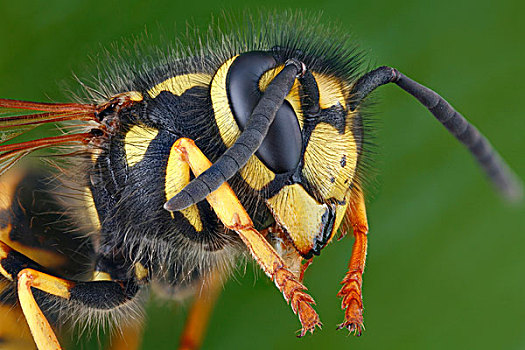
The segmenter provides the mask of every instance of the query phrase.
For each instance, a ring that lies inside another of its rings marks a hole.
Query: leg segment
[[[228,184],[224,183],[215,191],[210,194],[206,198],[223,224],[229,229],[236,231],[256,261],[266,274],[273,280],[277,287],[283,294],[286,301],[291,303],[292,310],[298,315],[302,325],[301,336],[305,335],[308,331],[313,332],[317,326],[321,326],[319,318],[311,305],[314,301],[311,296],[306,293],[306,287],[295,277],[275,250],[268,242],[254,227],[251,219]],[[181,162],[187,162],[196,177],[210,167],[211,163],[191,139],[181,138],[172,146],[180,152]]]
[[[42,267],[0,241],[0,273],[8,279],[17,283],[18,296],[21,307],[37,346],[41,350],[47,350],[62,349],[51,326],[42,312],[33,295],[32,288],[38,289],[44,292],[66,300],[83,304],[86,308],[103,309],[111,309],[123,304],[131,299],[136,295],[138,288],[134,281],[123,281],[119,282],[109,281],[75,282],[56,277],[40,271]]]
[[[222,286],[222,282],[220,273],[216,272],[209,278],[203,282],[202,289],[196,291],[195,300],[194,300],[188,315],[179,345],[179,350],[191,350],[198,349],[201,347],[209,319],[214,305],[220,293]]]
[[[362,284],[362,276],[364,271],[367,249],[367,240],[368,226],[366,214],[366,209],[362,191],[359,188],[351,197],[349,210],[347,214],[354,233],[355,240],[353,246],[351,258],[348,267],[348,271],[345,277],[341,283],[342,287],[337,296],[342,298],[342,307],[345,311],[345,319],[343,323],[338,326],[338,329],[347,328],[350,332],[354,332],[357,336],[361,335],[363,328],[364,330],[363,317]]]

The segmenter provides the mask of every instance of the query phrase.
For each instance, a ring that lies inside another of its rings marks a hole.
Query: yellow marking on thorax
[[[216,73],[211,83],[210,91],[216,123],[221,137],[224,143],[227,147],[231,147],[240,135],[241,132],[233,115],[228,100],[226,88],[226,80],[228,71],[231,65],[237,57],[237,55],[224,63]],[[256,190],[260,190],[275,178],[275,174],[264,165],[256,156],[252,156],[244,167],[238,172],[249,186]]]
[[[181,191],[190,181],[190,172],[189,165],[181,159],[180,153],[173,148],[171,149],[169,157],[166,172],[165,184],[166,200],[168,200]],[[180,212],[189,222],[197,232],[203,231],[203,225],[198,208],[195,204],[194,204],[189,207],[182,210]],[[175,214],[171,213],[172,217]]]
[[[323,199],[327,199],[334,198],[340,201],[344,200],[354,177],[358,158],[356,142],[350,128],[347,127],[344,134],[340,134],[332,125],[323,122],[318,124],[312,133],[304,155],[304,161],[303,174],[308,180],[319,192]],[[347,116],[347,125],[351,122]]]
[[[112,279],[109,273],[100,271],[94,271],[93,274],[91,281],[112,281]]]
[[[124,147],[126,152],[126,158],[128,166],[132,166],[140,162],[144,157],[148,147],[151,142],[158,134],[158,130],[148,127],[141,125],[135,125],[128,131],[125,137]]]
[[[312,72],[313,75],[317,83],[319,91],[319,103],[321,108],[324,109],[329,108],[338,104],[339,104],[346,109],[346,101],[345,97],[347,93],[348,88],[345,88],[345,84],[344,84],[336,77],[320,73]]]
[[[209,74],[201,73],[193,73],[189,74],[185,74],[176,76],[168,79],[156,85],[147,91],[151,98],[155,98],[163,91],[167,91],[173,94],[178,96],[182,95],[185,91],[189,89],[197,86],[201,86],[205,87],[208,86],[212,78]]]
[[[101,227],[100,220],[92,195],[88,187],[83,190],[82,195],[84,206],[86,213],[87,223],[96,230],[99,231]]]

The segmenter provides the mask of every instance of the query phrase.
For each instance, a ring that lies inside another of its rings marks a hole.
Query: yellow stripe
[[[233,115],[228,100],[226,88],[226,80],[228,71],[231,65],[237,56],[235,56],[224,63],[216,73],[211,84],[210,91],[215,118],[218,129],[224,144],[228,147],[232,146],[241,133]],[[256,156],[252,156],[244,167],[239,172],[241,176],[249,186],[256,190],[260,190],[275,178],[275,174],[264,165]]]
[[[205,87],[209,85],[212,77],[208,74],[200,73],[192,73],[190,74],[179,75],[168,79],[156,85],[147,92],[151,98],[155,98],[163,91],[167,91],[173,94],[178,96],[182,95],[185,91],[189,89],[197,86],[201,86]]]
[[[100,221],[91,192],[88,188],[84,188],[83,191],[82,196],[84,203],[84,207],[86,214],[87,220],[89,225],[96,230],[99,231],[101,227]]]
[[[131,128],[127,133],[125,137],[125,141],[124,146],[126,153],[126,159],[129,167],[133,166],[141,161],[144,157],[149,145],[153,139],[157,136],[159,130],[141,125],[136,125]]]

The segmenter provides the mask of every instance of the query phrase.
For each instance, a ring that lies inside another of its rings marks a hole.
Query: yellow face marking
[[[286,186],[273,197],[266,201],[276,220],[286,231],[292,240],[295,246],[300,253],[306,254],[310,252],[317,236],[322,233],[323,227],[322,219],[328,208],[326,204],[321,204],[311,197],[301,185],[295,184]]]
[[[292,106],[295,112],[298,119],[301,130],[303,127],[304,121],[301,104],[299,87],[300,85],[299,81],[296,79],[289,93],[285,98]],[[259,88],[261,91],[265,91],[270,82],[281,72],[285,65],[281,65],[273,69],[266,71],[261,77],[259,81]]]
[[[304,161],[303,174],[308,180],[319,192],[323,199],[327,199],[334,198],[340,201],[344,200],[354,177],[357,163],[357,147],[352,133],[349,128],[341,135],[332,125],[325,123],[319,123],[312,133],[304,155]],[[347,125],[350,122],[347,116]]]
[[[124,146],[126,152],[126,156],[127,162],[130,167],[138,163],[143,159],[149,145],[152,140],[157,136],[158,130],[148,127],[140,125],[136,125],[131,128],[127,133],[125,137],[125,141]]]
[[[275,174],[266,167],[255,155],[249,158],[247,164],[238,172],[241,176],[249,185],[252,188],[259,191],[260,190],[269,183],[275,178]]]
[[[224,63],[216,73],[211,83],[210,91],[215,118],[219,131],[221,137],[224,143],[227,147],[231,147],[234,143],[236,139],[240,136],[241,132],[233,115],[229,103],[226,88],[226,79],[229,68],[237,56],[235,56]],[[260,190],[275,178],[275,174],[264,165],[256,156],[252,156],[244,167],[239,172],[242,178],[255,190]]]
[[[169,155],[166,173],[165,184],[166,200],[168,200],[181,191],[190,181],[190,171],[189,166],[181,157],[180,153],[173,148],[172,148]],[[195,204],[180,211],[180,212],[189,222],[197,232],[203,231],[203,224],[201,220],[199,210]]]
[[[179,96],[189,89],[194,87],[199,86],[207,87],[209,84],[212,78],[209,74],[199,73],[192,73],[190,74],[185,74],[176,76],[168,79],[156,85],[148,91],[148,93],[152,99],[156,97],[163,91],[167,91],[175,95]]]
[[[348,87],[335,77],[327,75],[320,73],[312,72],[313,75],[317,83],[320,97],[319,100],[320,107],[323,109],[329,108],[338,104],[339,104],[346,109],[346,101],[345,97],[347,94]]]

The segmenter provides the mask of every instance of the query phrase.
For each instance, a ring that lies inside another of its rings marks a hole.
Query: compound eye
[[[233,62],[228,72],[226,83],[228,99],[235,119],[242,132],[253,110],[263,94],[259,87],[259,81],[265,72],[277,66],[277,62],[271,53],[255,51],[242,54]],[[256,153],[257,157],[271,170],[275,173],[284,173],[294,170],[299,163],[302,145],[301,129],[295,112],[289,102],[285,100],[276,115],[261,146]]]

